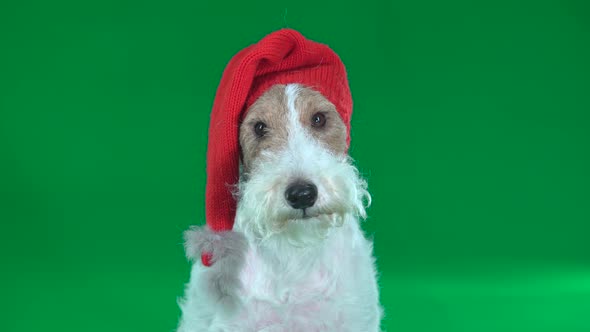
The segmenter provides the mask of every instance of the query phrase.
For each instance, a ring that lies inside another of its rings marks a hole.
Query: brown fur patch
[[[254,159],[259,155],[262,150],[275,150],[286,144],[288,135],[287,130],[288,115],[287,102],[287,98],[285,92],[285,85],[274,85],[260,97],[256,101],[247,111],[246,116],[240,126],[240,142],[242,157],[242,162],[245,170],[249,170]],[[257,137],[254,131],[254,125],[260,121],[266,123],[266,134],[262,137]]]
[[[330,102],[320,93],[314,90],[304,87],[299,90],[297,98],[295,102],[295,106],[300,116],[300,120],[302,127],[307,129],[312,135],[317,140],[321,143],[334,154],[343,154],[346,150],[346,142],[347,134],[346,127],[336,109],[334,105]],[[312,118],[317,113],[323,113],[326,119],[324,127],[318,128],[312,126]]]
[[[288,101],[285,92],[286,85],[274,85],[260,97],[256,101],[247,111],[245,117],[240,125],[239,135],[241,151],[242,163],[246,172],[251,168],[254,161],[263,150],[278,150],[288,142]],[[334,154],[342,154],[346,152],[346,127],[336,109],[320,92],[301,86],[294,105],[300,115],[300,123],[305,130]],[[325,126],[320,128],[312,127],[312,117],[319,112],[323,113],[326,118]],[[255,134],[254,127],[259,122],[265,122],[267,131],[263,137],[259,137]]]

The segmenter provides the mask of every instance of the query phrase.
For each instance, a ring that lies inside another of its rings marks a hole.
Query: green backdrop
[[[309,38],[329,44],[346,63],[355,102],[351,153],[369,182],[374,201],[363,227],[375,241],[386,330],[403,332],[432,331],[590,331],[590,7],[586,1],[295,1],[73,1],[6,1],[0,4],[0,331],[172,331],[180,314],[176,304],[190,271],[182,251],[181,234],[189,225],[203,223],[207,127],[214,94],[225,64],[237,51],[280,27],[296,28]]]

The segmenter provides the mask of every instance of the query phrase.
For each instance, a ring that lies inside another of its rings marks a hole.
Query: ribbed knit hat
[[[268,35],[257,43],[243,49],[231,59],[224,72],[216,94],[210,120],[207,161],[206,210],[206,221],[211,230],[216,232],[232,230],[236,211],[236,202],[231,192],[233,185],[237,183],[239,176],[239,123],[245,117],[245,112],[267,89],[276,84],[300,83],[319,92],[334,104],[347,128],[348,133],[347,144],[350,139],[350,119],[352,111],[352,101],[345,68],[338,55],[327,46],[307,39],[298,32],[291,29],[282,29]],[[208,267],[211,263],[211,256],[203,252],[202,263]]]

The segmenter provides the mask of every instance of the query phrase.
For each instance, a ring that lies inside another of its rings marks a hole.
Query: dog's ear
[[[245,169],[243,158],[243,155],[241,147],[239,150],[240,154],[239,153],[240,158],[239,161],[239,177],[241,178],[243,176]]]
[[[240,167],[242,167],[243,163],[243,153],[241,144],[240,144],[238,149],[239,153],[239,157]]]

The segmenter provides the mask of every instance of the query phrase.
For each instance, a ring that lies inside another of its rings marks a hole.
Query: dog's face
[[[238,207],[236,222],[246,233],[259,239],[265,239],[274,236],[284,236],[293,243],[304,245],[312,240],[321,240],[331,227],[341,225],[347,214],[364,217],[364,199],[369,198],[365,183],[359,176],[346,153],[347,130],[334,105],[318,92],[300,85],[274,85],[267,91],[249,108],[240,126],[240,142],[242,162],[242,171],[238,191]]]

